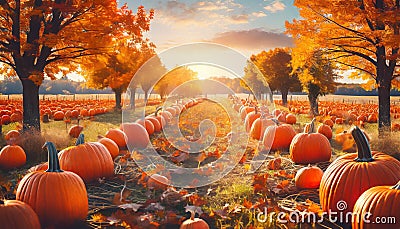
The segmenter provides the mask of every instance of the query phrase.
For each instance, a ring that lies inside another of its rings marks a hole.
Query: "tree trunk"
[[[145,92],[144,101],[145,106],[148,100],[148,91],[146,90],[145,89],[144,94]]]
[[[114,91],[115,95],[115,99],[116,103],[115,104],[115,109],[120,109],[122,108],[121,104],[122,98],[121,100],[122,94],[123,93],[119,90],[116,90]]]
[[[310,93],[309,95],[308,93],[308,97],[310,105],[310,113],[314,116],[320,115],[319,114],[318,107],[318,103],[317,101],[318,95],[314,95]]]
[[[23,131],[40,131],[40,121],[39,100],[39,86],[37,85],[32,81],[26,78],[22,78],[21,80],[23,88]]]
[[[383,83],[378,86],[378,94],[379,106],[378,119],[378,123],[379,133],[388,132],[390,131],[391,124],[390,113],[390,93],[391,85],[390,81]]]
[[[282,100],[283,106],[286,106],[287,105],[287,101],[288,89],[283,89],[281,90]]]
[[[134,112],[135,110],[136,105],[135,101],[136,87],[135,88],[131,88],[130,99],[130,107]]]

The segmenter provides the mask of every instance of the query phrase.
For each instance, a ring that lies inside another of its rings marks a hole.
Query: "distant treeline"
[[[109,94],[113,93],[111,89],[98,90],[98,89],[87,88],[84,82],[80,82],[72,81],[66,78],[63,78],[55,80],[44,80],[40,89],[40,94]],[[234,92],[237,93],[248,93],[249,91],[243,88],[240,84],[240,79],[238,78],[230,79],[232,78],[213,78],[209,81],[204,81],[202,93],[205,94],[222,94]],[[339,84],[334,94],[339,95],[371,96],[378,95],[377,90],[368,91],[364,89],[358,84]],[[7,78],[2,80],[0,86],[0,94],[22,94],[22,84],[18,78]],[[396,96],[400,96],[400,91],[396,89],[392,89],[391,95]],[[305,94],[301,92],[289,92],[292,94]],[[219,83],[212,83],[212,79],[221,82]],[[278,94],[278,92],[274,92],[274,94]]]
[[[39,94],[104,94],[113,93],[111,89],[99,90],[85,87],[84,82],[80,82],[72,81],[66,78],[62,78],[55,80],[44,80],[39,90]],[[18,78],[7,78],[2,80],[0,86],[0,94],[22,94],[22,84]]]

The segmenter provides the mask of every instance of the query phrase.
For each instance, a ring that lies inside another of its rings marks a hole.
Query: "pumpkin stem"
[[[358,152],[358,156],[355,160],[355,161],[360,162],[370,162],[375,160],[372,157],[372,155],[369,143],[367,138],[363,132],[358,126],[354,126],[351,131],[351,133],[356,143]]]
[[[400,180],[397,184],[390,188],[396,190],[400,190]]]
[[[58,156],[58,154],[55,146],[54,143],[50,142],[46,142],[43,147],[43,148],[46,147],[48,151],[48,170],[47,168],[46,172],[64,172],[60,168]]]
[[[280,124],[280,122],[275,118],[271,118],[271,122],[272,120],[278,127]]]
[[[156,108],[155,115],[157,117],[159,111],[162,110],[162,107],[160,106]]]
[[[84,144],[84,134],[81,133],[81,135],[80,133],[75,144],[77,146],[81,144]]]
[[[313,118],[310,124],[309,131],[308,129],[308,134],[314,133],[315,126],[315,122],[316,120],[317,119]]]

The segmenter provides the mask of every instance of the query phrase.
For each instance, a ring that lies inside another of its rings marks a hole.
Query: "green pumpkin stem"
[[[396,190],[400,190],[400,180],[397,184],[390,188]]]
[[[369,143],[367,138],[363,132],[358,126],[354,126],[351,131],[351,133],[355,141],[357,146],[358,156],[355,160],[355,161],[360,162],[370,162],[375,160],[372,157],[372,155]]]
[[[308,131],[308,134],[314,133],[315,127],[315,123],[316,119],[314,118],[313,118],[310,124],[310,127]]]
[[[60,168],[58,156],[58,154],[55,146],[54,143],[50,142],[46,142],[43,147],[46,147],[48,152],[48,170],[47,168],[46,172],[64,172]]]
[[[84,134],[81,133],[81,135],[80,133],[75,144],[77,146],[81,144],[84,144]]]

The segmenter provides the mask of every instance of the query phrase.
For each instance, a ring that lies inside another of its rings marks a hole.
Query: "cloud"
[[[253,16],[257,18],[259,18],[267,16],[267,14],[266,13],[262,11],[257,11],[259,12],[253,12],[252,15]]]
[[[234,31],[230,31],[217,34],[211,41],[212,42],[218,43],[229,46],[235,48],[251,50],[267,49],[279,47],[293,47],[293,39],[282,33],[277,33],[273,32],[265,31],[261,29],[252,29],[250,30]]]
[[[220,1],[222,0],[214,1],[202,1],[191,3],[192,4],[182,1],[174,0],[170,0],[166,2],[160,2],[158,6],[155,10],[156,14],[156,20],[159,20],[161,23],[176,26],[194,26],[205,27],[218,24],[239,24],[248,23],[251,15],[242,12],[242,13],[236,12],[244,6],[233,1],[235,0]]]
[[[275,1],[269,5],[265,6],[264,9],[272,13],[278,12],[279,11],[283,11],[286,7],[286,5],[278,0],[276,1]]]

